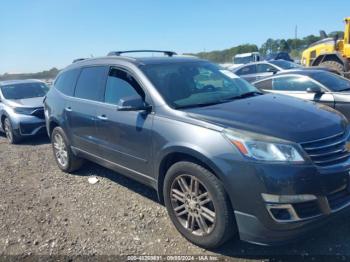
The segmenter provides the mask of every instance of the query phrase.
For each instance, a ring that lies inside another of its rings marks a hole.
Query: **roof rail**
[[[109,52],[107,56],[120,56],[121,54],[128,53],[139,53],[143,52],[154,53],[163,53],[163,54],[168,56],[171,57],[175,55],[177,55],[177,53],[172,51],[156,50],[129,50],[127,51],[115,51]]]
[[[86,58],[77,58],[79,59],[75,59],[71,62],[74,63],[88,59]]]

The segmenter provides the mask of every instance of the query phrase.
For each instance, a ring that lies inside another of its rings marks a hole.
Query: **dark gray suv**
[[[75,62],[60,72],[44,103],[47,130],[51,138],[54,154],[59,168],[67,172],[74,172],[87,159],[117,171],[157,190],[160,201],[164,202],[172,221],[181,234],[194,243],[206,248],[212,248],[220,245],[233,236],[239,236],[242,240],[263,244],[279,244],[297,237],[318,226],[334,213],[346,209],[350,204],[349,172],[350,168],[349,147],[349,125],[343,115],[326,106],[277,94],[263,94],[245,81],[207,61],[194,58],[178,56],[171,52],[165,52],[168,57],[135,58],[122,56],[122,52],[112,52],[109,56]]]

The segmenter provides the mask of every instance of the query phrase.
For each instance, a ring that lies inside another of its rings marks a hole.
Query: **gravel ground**
[[[8,145],[4,137],[0,134],[0,262],[6,256],[18,255],[25,259],[49,255],[74,257],[79,256],[93,257],[97,258],[102,255],[217,255],[219,260],[230,260],[241,261],[250,260],[295,261],[297,257],[304,259],[330,261],[336,259],[343,261],[350,258],[350,220],[348,215],[341,216],[319,230],[312,237],[287,246],[275,247],[265,247],[253,245],[234,240],[219,249],[211,251],[205,250],[191,244],[178,233],[168,218],[165,208],[157,202],[156,192],[138,183],[92,163],[88,163],[74,175],[61,172],[56,165],[48,139],[43,137],[27,140],[19,145]],[[99,180],[98,184],[90,185],[88,181],[89,176],[97,176]]]

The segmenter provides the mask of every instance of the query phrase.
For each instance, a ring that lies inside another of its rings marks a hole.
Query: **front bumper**
[[[227,176],[225,176],[225,184],[235,211],[235,215],[238,228],[241,239],[250,242],[268,245],[282,244],[306,235],[306,233],[319,226],[340,211],[346,210],[350,210],[350,159],[342,164],[326,167],[317,167],[311,164],[299,165],[253,163],[244,161],[235,163]],[[263,193],[267,194],[284,196],[297,195],[312,195],[316,198],[311,201],[302,201],[298,203],[270,203],[265,201],[262,196]],[[278,217],[279,213],[274,215],[269,208],[274,207],[292,207],[294,216],[288,217],[284,216]],[[238,179],[236,174],[240,174]]]
[[[22,137],[31,136],[37,135],[45,132],[46,128],[45,120],[41,118],[35,116],[27,115],[21,115],[17,114],[16,116],[12,116],[11,119],[12,126],[14,131],[17,135]]]

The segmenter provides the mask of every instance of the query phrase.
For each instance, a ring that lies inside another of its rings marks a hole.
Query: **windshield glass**
[[[5,85],[1,87],[2,95],[3,93],[4,98],[12,100],[21,99],[40,97],[41,97],[45,96],[49,89],[44,83],[34,82],[32,83],[27,83],[15,84]]]
[[[325,86],[332,91],[341,91],[350,90],[350,81],[342,77],[332,73],[324,71],[320,71],[312,74],[311,77]]]
[[[186,63],[156,64],[151,64],[140,67],[170,106],[177,108],[203,106],[212,104],[223,103],[236,98],[250,92],[259,92],[256,88],[251,85],[228,70],[224,70],[213,64],[205,62],[190,62]]]
[[[253,62],[253,56],[246,56],[244,57],[234,57],[234,64],[246,64],[252,62]]]
[[[281,68],[286,70],[291,69],[302,68],[302,66],[295,63],[283,60],[275,60],[273,61],[269,61],[270,63],[275,65]]]

